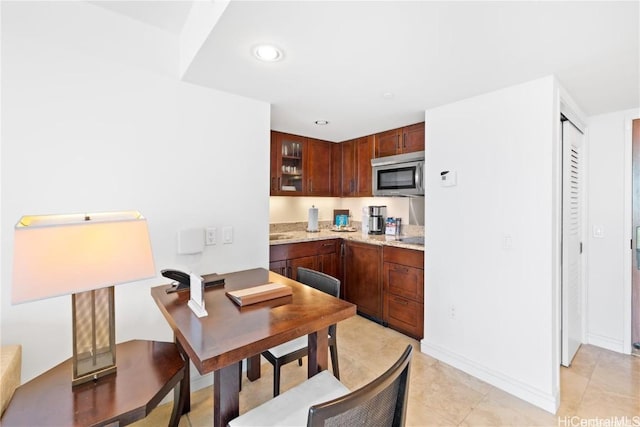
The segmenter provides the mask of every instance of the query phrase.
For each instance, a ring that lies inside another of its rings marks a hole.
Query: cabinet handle
[[[280,191],[281,189],[281,177],[278,177],[278,185],[277,190]]]
[[[310,178],[309,180],[309,191],[312,192],[313,192],[312,180]]]
[[[394,271],[404,273],[408,273],[409,271],[409,269],[407,268],[400,267],[396,267],[392,270]]]
[[[407,301],[403,299],[394,298],[394,300],[395,302],[405,306],[408,305],[408,301]]]
[[[406,134],[403,134],[402,140],[403,140],[402,144],[403,148],[406,148]]]
[[[322,245],[323,247],[327,247],[333,245],[333,243],[323,243]]]
[[[275,177],[272,177],[271,180],[271,188],[273,192],[275,189]]]

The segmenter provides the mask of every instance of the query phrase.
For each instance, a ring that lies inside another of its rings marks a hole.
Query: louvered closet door
[[[563,138],[563,183],[562,196],[563,200],[562,265],[562,365],[569,366],[582,341],[583,332],[582,323],[582,265],[581,260],[582,246],[582,190],[583,184],[582,151],[583,135],[569,120],[562,122]]]

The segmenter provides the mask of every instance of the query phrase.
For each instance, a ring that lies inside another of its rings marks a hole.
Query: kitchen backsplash
[[[424,198],[416,199],[397,197],[343,198],[321,197],[301,197],[271,196],[270,201],[270,224],[285,223],[308,222],[308,210],[314,205],[318,210],[319,223],[327,222],[331,225],[333,218],[333,209],[348,209],[350,213],[350,223],[360,222],[362,218],[362,208],[371,205],[382,205],[387,206],[387,217],[401,217],[404,225],[410,225],[410,217],[415,217],[416,213],[414,208],[417,201],[421,202],[421,209],[417,211],[418,220],[415,224],[424,225]]]
[[[308,225],[307,221],[303,221],[299,222],[292,222],[270,223],[269,233],[281,233],[293,231],[299,231],[306,230]],[[406,224],[402,224],[401,234],[404,235],[413,236],[424,235],[424,226]],[[333,225],[333,221],[319,221],[319,227],[321,230],[330,229]],[[362,225],[361,221],[351,221],[349,226],[356,228],[357,232],[362,230]]]

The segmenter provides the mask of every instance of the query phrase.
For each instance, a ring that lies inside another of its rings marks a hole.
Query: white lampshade
[[[24,216],[15,227],[13,269],[12,304],[82,292],[138,280],[155,277],[155,269],[146,220],[138,211],[109,213],[60,215]]]

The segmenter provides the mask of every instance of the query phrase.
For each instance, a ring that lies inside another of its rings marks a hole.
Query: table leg
[[[174,388],[174,396],[173,407],[171,416],[169,424],[170,427],[178,427],[180,418],[183,414],[183,409],[185,402],[186,395],[183,391],[184,386],[185,388],[185,383],[189,381],[189,377],[185,377],[185,368],[183,368],[182,373],[182,377],[179,383]],[[185,363],[188,363],[188,359]]]
[[[184,377],[180,384],[180,390],[179,390],[181,402],[181,415],[187,414],[190,410],[190,360],[188,355],[177,338],[174,335],[174,341],[181,355],[185,361],[184,373]]]
[[[328,369],[328,327],[317,331],[308,335],[308,378],[310,378],[323,370]]]
[[[214,371],[213,398],[214,413],[213,420],[214,427],[226,427],[229,421],[239,416],[239,391],[240,387],[239,380],[239,363],[232,363],[232,364],[218,370]]]
[[[250,381],[254,381],[260,378],[261,374],[260,359],[260,354],[247,358],[247,377]]]

